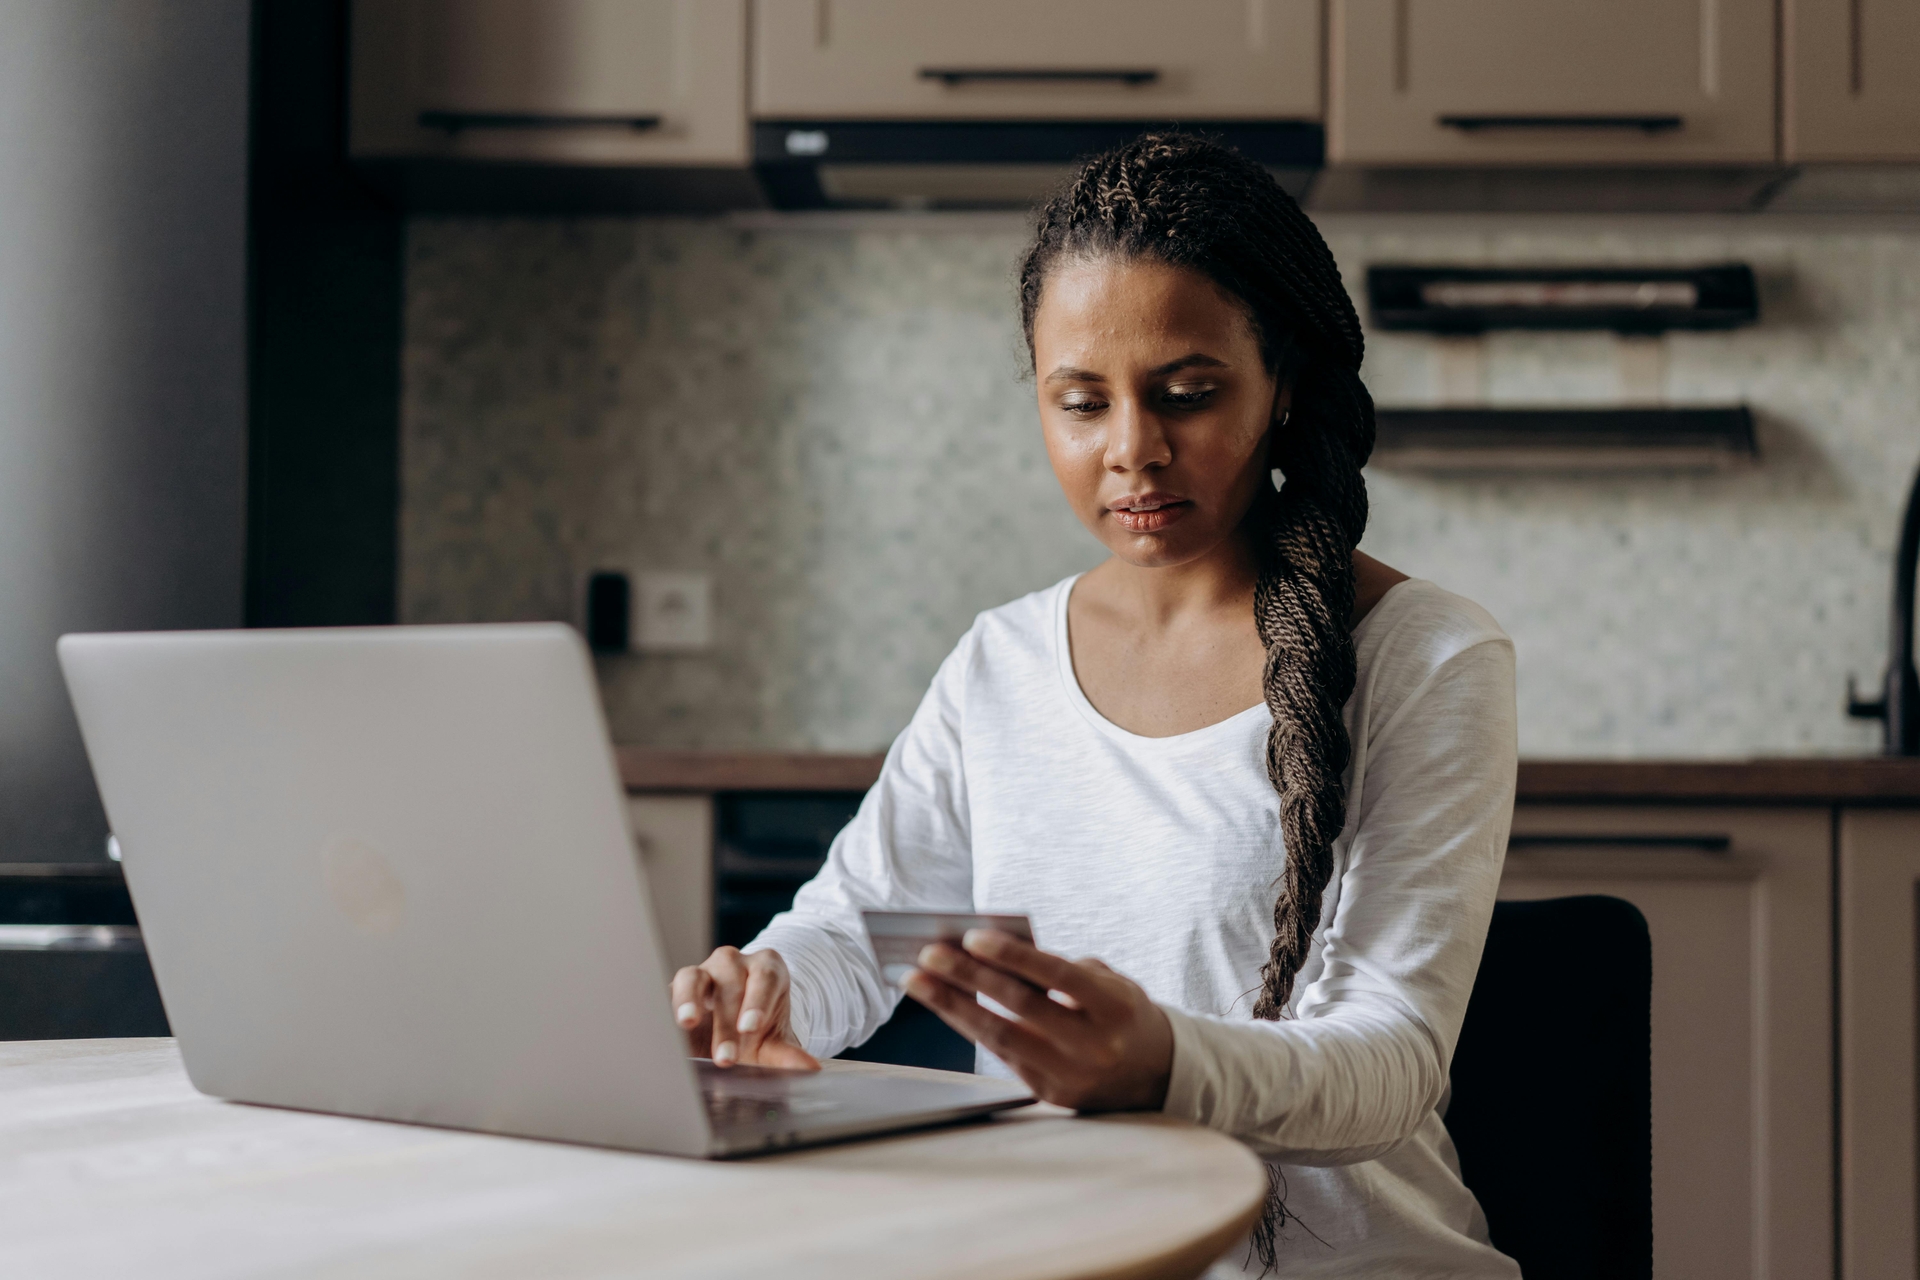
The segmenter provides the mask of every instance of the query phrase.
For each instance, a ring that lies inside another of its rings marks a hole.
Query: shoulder
[[[965,697],[962,691],[986,683],[1004,683],[1010,678],[1020,681],[1040,678],[1053,669],[1055,658],[1055,635],[1064,599],[1077,579],[1077,575],[978,614],[942,665],[934,683],[936,690],[956,699]]]
[[[1493,617],[1480,605],[1424,579],[1408,579],[1394,586],[1365,617],[1355,632],[1356,656],[1363,670],[1382,663],[1439,666],[1456,654],[1489,643],[1511,649],[1511,641]]]
[[[1036,658],[1051,659],[1061,608],[1079,575],[1074,576],[978,614],[956,651],[970,663],[989,663]]]
[[[1409,579],[1391,589],[1362,620],[1354,635],[1359,685],[1366,691],[1374,714],[1390,713],[1448,669],[1470,666],[1512,689],[1513,647],[1510,639],[1487,610],[1472,601],[1423,579]]]

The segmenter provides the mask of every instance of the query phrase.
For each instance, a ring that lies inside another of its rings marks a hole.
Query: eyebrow
[[[1149,371],[1151,376],[1162,376],[1187,368],[1227,368],[1227,362],[1199,352],[1193,352],[1158,366]],[[1099,373],[1081,368],[1062,365],[1047,375],[1046,382],[1081,381],[1103,383],[1108,380]]]

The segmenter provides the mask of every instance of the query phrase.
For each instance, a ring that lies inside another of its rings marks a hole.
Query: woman
[[[807,1066],[871,1035],[896,1004],[863,938],[861,907],[1026,911],[1044,951],[993,931],[925,951],[905,990],[978,1044],[981,1071],[1018,1075],[1043,1099],[1085,1109],[1157,1109],[1232,1133],[1267,1158],[1276,1192],[1250,1253],[1290,1275],[1517,1276],[1492,1247],[1442,1123],[1450,1061],[1488,927],[1511,817],[1516,755],[1511,643],[1480,608],[1357,552],[1368,509],[1361,471],[1374,439],[1358,321],[1327,246],[1264,169],[1213,143],[1166,133],[1096,158],[1042,210],[1019,290],[1047,452],[1069,504],[1113,555],[1092,571],[980,616],[948,659],[823,870],[744,953],[725,948],[674,978],[673,1001],[695,1052],[718,1061]]]

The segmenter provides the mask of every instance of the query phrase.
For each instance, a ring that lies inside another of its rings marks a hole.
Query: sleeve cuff
[[[806,938],[802,936],[785,936],[770,928],[742,950],[748,953],[761,950],[777,950],[786,963],[790,978],[789,996],[790,1024],[796,1040],[816,1057],[823,1059],[837,1055],[851,1040],[851,1029],[822,1024],[833,1022],[829,1010],[822,1007],[828,993],[824,988],[825,979]]]
[[[1174,1045],[1167,1095],[1163,1108],[1165,1114],[1211,1127],[1220,1103],[1217,1075],[1212,1057],[1200,1032],[1197,1020],[1182,1010],[1166,1005],[1159,1005],[1171,1027]]]

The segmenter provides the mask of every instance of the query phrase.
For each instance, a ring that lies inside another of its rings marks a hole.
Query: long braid
[[[1349,624],[1356,596],[1352,557],[1367,523],[1368,501],[1361,471],[1375,442],[1373,403],[1358,375],[1364,348],[1359,322],[1330,251],[1310,221],[1264,169],[1227,148],[1190,135],[1160,132],[1094,158],[1038,212],[1035,242],[1022,263],[1020,290],[1023,325],[1031,354],[1034,319],[1047,273],[1064,258],[1113,255],[1156,260],[1199,271],[1248,307],[1269,370],[1292,387],[1290,414],[1276,432],[1272,456],[1284,479],[1277,492],[1265,485],[1247,517],[1257,560],[1254,619],[1266,652],[1262,690],[1273,721],[1266,748],[1267,773],[1278,794],[1285,859],[1273,908],[1274,932],[1252,1016],[1270,1021],[1284,1016],[1319,921],[1332,866],[1332,846],[1346,822],[1344,775],[1352,751],[1342,712],[1356,681],[1356,657]],[[1254,1251],[1269,1271],[1276,1265],[1276,1234],[1289,1218],[1283,1183],[1271,1167],[1267,1207],[1253,1234]]]
[[[1281,491],[1262,501],[1259,575],[1255,592],[1255,622],[1267,651],[1262,690],[1274,720],[1267,742],[1267,772],[1281,798],[1281,826],[1287,854],[1274,916],[1275,931],[1253,1013],[1256,1018],[1278,1019],[1290,1000],[1295,978],[1308,954],[1332,867],[1332,844],[1345,824],[1344,772],[1350,760],[1350,742],[1341,713],[1356,684],[1356,657],[1348,622],[1356,593],[1351,560],[1368,512],[1358,459],[1336,431],[1314,429],[1321,424],[1302,420],[1302,388],[1313,375],[1304,367],[1296,379],[1293,415],[1276,446],[1284,481]],[[1359,387],[1365,410],[1348,418],[1364,420],[1366,447],[1371,445],[1371,405]]]

